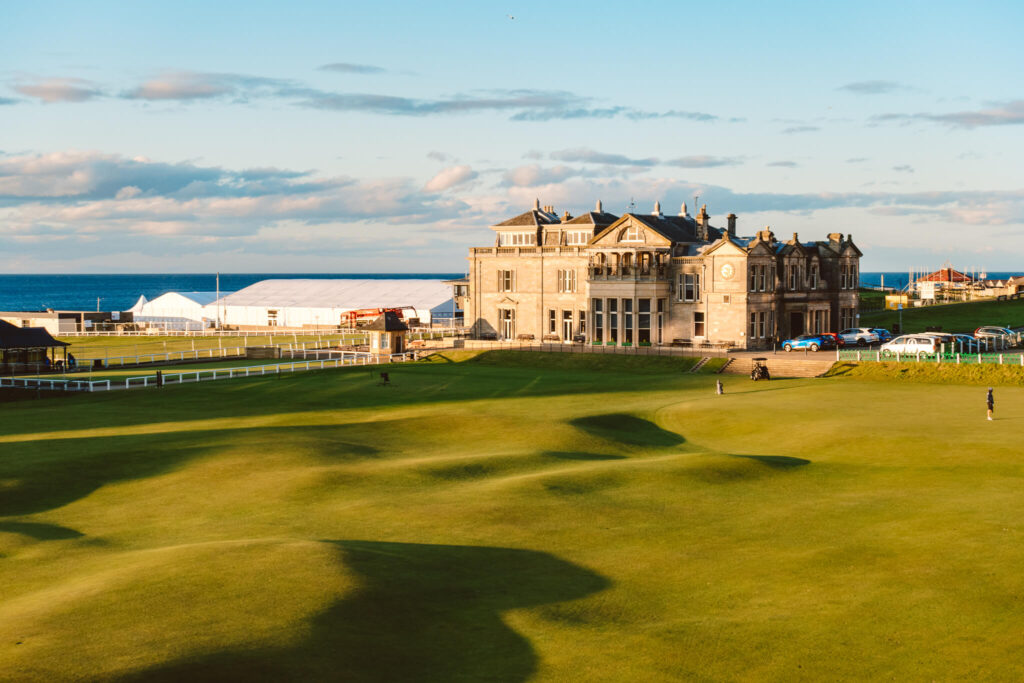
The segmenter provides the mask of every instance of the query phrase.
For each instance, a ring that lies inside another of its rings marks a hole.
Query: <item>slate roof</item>
[[[613,214],[605,212],[589,211],[571,219],[564,224],[569,225],[590,225],[601,228],[606,227],[619,219],[619,217]]]
[[[383,315],[379,316],[368,325],[362,328],[362,330],[387,332],[396,331],[406,331],[409,329],[407,324],[392,311],[386,311]]]
[[[0,319],[0,349],[24,349],[62,347],[69,346],[69,344],[53,338],[45,328],[37,327],[21,328]]]
[[[554,214],[550,214],[538,209],[532,209],[524,213],[495,225],[494,227],[537,227],[541,225],[560,224],[559,218]]]

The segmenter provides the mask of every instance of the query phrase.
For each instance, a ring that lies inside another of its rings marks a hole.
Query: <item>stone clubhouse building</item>
[[[859,250],[850,238],[834,232],[821,241],[780,240],[767,228],[749,237],[736,236],[736,215],[728,214],[726,227],[713,227],[704,204],[697,216],[690,216],[684,203],[678,216],[665,215],[657,202],[651,214],[627,213],[620,217],[603,211],[600,200],[595,209],[574,217],[566,211],[562,216],[537,201],[531,210],[491,227],[496,233],[494,246],[470,248],[468,278],[455,287],[473,337],[514,341],[571,341],[605,345],[707,345],[751,349],[770,348],[774,341],[810,332],[834,331],[858,325]]]

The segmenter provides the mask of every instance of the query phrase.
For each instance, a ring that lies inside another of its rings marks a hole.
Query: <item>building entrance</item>
[[[795,337],[804,333],[804,312],[794,311],[790,313],[790,338]]]

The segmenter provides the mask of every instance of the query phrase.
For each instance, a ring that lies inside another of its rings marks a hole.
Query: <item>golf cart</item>
[[[758,381],[759,379],[770,380],[770,375],[766,364],[767,358],[752,358],[751,380]]]

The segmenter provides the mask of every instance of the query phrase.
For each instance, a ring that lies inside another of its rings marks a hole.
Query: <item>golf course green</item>
[[[743,377],[688,372],[694,360],[513,352],[451,352],[414,364],[352,368],[0,404],[0,680],[314,681],[426,681],[923,680],[1024,678],[1020,647],[1024,609],[1024,386],[996,386],[996,421],[985,421],[984,387],[944,377],[938,383],[861,378],[851,371],[827,378],[753,382]]]

